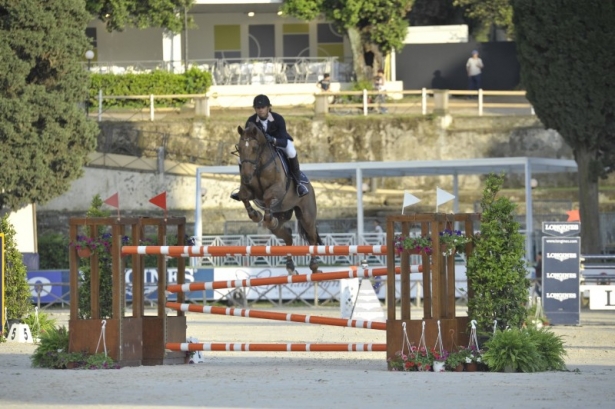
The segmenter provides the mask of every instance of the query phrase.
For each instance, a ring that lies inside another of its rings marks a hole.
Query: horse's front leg
[[[258,223],[262,221],[263,219],[263,214],[252,207],[250,201],[246,200],[242,200],[243,203],[249,217],[253,222]]]

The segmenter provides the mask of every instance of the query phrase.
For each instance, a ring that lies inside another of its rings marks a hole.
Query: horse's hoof
[[[253,212],[255,213],[250,214],[250,217],[253,222],[260,223],[263,219],[263,215],[261,212],[255,211]]]
[[[299,273],[293,268],[294,269],[288,268],[286,268],[288,273],[288,275],[296,275]]]

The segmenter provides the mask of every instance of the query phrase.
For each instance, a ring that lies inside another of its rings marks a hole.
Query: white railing
[[[193,257],[191,262],[193,267],[255,266],[262,267],[285,267],[286,257],[240,256],[227,256],[225,257]],[[267,234],[256,234],[254,235],[222,235],[202,236],[200,245],[208,246],[284,245],[284,242],[273,235]],[[320,235],[325,245],[385,245],[385,235],[377,233],[366,233],[358,235],[354,233],[329,233]],[[386,256],[375,256],[362,255],[358,256],[319,256],[320,265],[337,266],[357,266],[365,262],[371,266],[386,266]],[[292,258],[298,266],[308,266],[310,256],[301,256]],[[299,235],[293,235],[293,244],[298,245],[308,245]],[[421,264],[423,258],[419,255],[411,255],[410,264]]]
[[[530,103],[525,98],[525,91],[476,91],[450,90],[436,98],[435,94],[440,91],[431,89],[388,91],[341,91],[322,93],[304,90],[295,90],[289,89],[267,91],[269,98],[288,101],[292,99],[293,103],[288,105],[277,103],[276,108],[288,108],[313,104],[315,113],[329,115],[369,115],[382,113],[426,115],[433,112],[447,112],[451,113],[482,116],[487,112],[500,115],[507,114],[534,115],[534,111]],[[107,116],[111,118],[119,113],[130,115],[135,112],[145,112],[150,121],[155,121],[155,113],[178,109],[156,107],[156,100],[175,99],[186,99],[195,101],[195,114],[209,117],[216,108],[216,100],[226,96],[219,88],[217,93],[173,95],[106,95],[100,90],[97,97],[97,118],[100,123]],[[111,115],[103,106],[105,100],[148,100],[150,106],[146,109],[114,109]],[[247,90],[243,93],[228,94],[237,102],[236,108],[249,107],[255,94]],[[380,100],[379,95],[385,95],[385,103]]]

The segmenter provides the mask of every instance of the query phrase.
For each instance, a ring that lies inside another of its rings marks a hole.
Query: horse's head
[[[250,122],[244,130],[241,126],[238,126],[237,130],[240,136],[237,146],[237,150],[240,158],[240,163],[242,166],[242,183],[249,184],[261,160],[262,154],[267,146],[267,142],[264,134],[254,123]]]

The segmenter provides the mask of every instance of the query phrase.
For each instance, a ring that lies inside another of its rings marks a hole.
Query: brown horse
[[[317,208],[314,190],[308,181],[304,182],[310,193],[302,197],[297,196],[294,182],[285,174],[283,164],[274,147],[268,143],[262,131],[254,123],[249,123],[244,131],[240,125],[238,131],[240,138],[236,147],[239,155],[241,168],[241,184],[239,192],[239,197],[243,203],[251,220],[257,223],[262,221],[264,226],[289,246],[293,244],[292,232],[289,227],[285,227],[285,223],[290,220],[294,211],[299,223],[299,234],[311,245],[322,245],[323,243],[317,231],[316,222]],[[286,267],[290,274],[295,273],[295,266],[291,256],[287,256]],[[312,256],[310,262],[310,269],[317,273],[318,265],[316,257]],[[264,215],[251,206],[250,201],[264,211]]]

